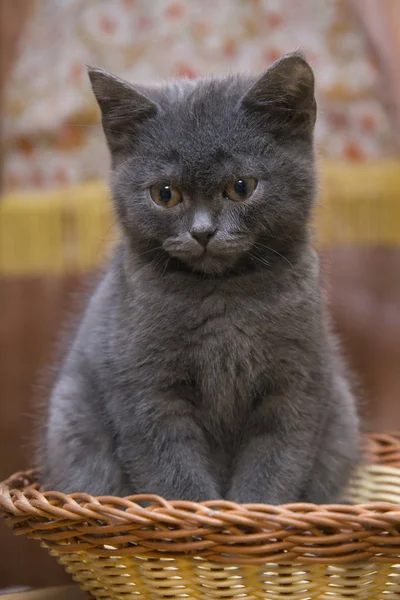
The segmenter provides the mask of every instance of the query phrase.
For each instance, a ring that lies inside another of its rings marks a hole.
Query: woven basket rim
[[[196,502],[174,500],[170,501],[155,495],[138,495],[121,498],[110,496],[93,496],[83,493],[66,494],[55,491],[41,491],[37,471],[31,470],[16,474],[0,485],[0,510],[18,533],[41,540],[46,545],[65,553],[82,552],[93,553],[99,556],[142,554],[148,556],[176,556],[189,555],[238,564],[285,561],[308,562],[349,562],[371,558],[376,562],[397,562],[400,555],[400,504],[385,502],[372,502],[358,505],[344,504],[317,505],[306,503],[293,503],[285,505],[238,504],[223,500]],[[380,472],[400,478],[400,433],[369,436],[369,450],[372,464],[362,469]],[[141,502],[151,503],[142,507]]]

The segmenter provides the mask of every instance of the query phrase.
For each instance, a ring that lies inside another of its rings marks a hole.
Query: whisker
[[[165,263],[165,265],[163,271],[161,275],[161,279],[163,277],[165,273],[167,268],[170,261],[170,258],[168,257]]]
[[[261,249],[266,249],[274,253],[279,256],[289,264],[291,268],[294,268],[292,263],[291,263],[289,259],[273,248],[270,247],[270,246],[258,243],[255,243],[255,246],[259,247]]]
[[[261,264],[268,267],[270,266],[270,264],[267,260],[262,257],[259,256],[253,252],[250,253],[250,258],[255,261],[257,261]]]
[[[156,248],[152,248],[143,252],[138,255],[137,254],[137,258],[141,257],[151,252],[157,251],[161,252],[161,249],[158,247],[154,247]]]
[[[157,270],[159,266],[161,266],[163,258],[163,253],[162,253],[160,248],[156,248],[160,253],[151,261],[150,266],[155,270]]]

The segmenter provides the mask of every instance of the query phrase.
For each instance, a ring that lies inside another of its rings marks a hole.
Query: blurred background
[[[135,82],[150,82],[171,77],[191,77],[240,71],[259,73],[283,53],[302,48],[315,70],[319,111],[316,136],[320,173],[320,190],[315,221],[315,242],[321,254],[323,279],[336,330],[341,333],[344,353],[352,369],[367,430],[390,431],[400,428],[400,0],[0,0],[0,117],[1,121],[0,194],[0,480],[32,464],[34,430],[40,405],[45,399],[49,365],[55,362],[60,332],[79,305],[77,298],[103,262],[117,233],[107,192],[108,158],[97,111],[88,83],[84,64],[99,66]],[[15,585],[46,586],[65,582],[68,578],[36,543],[16,538],[0,523],[0,588]]]

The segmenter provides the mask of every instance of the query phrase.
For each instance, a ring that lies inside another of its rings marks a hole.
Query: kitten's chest
[[[213,418],[223,415],[225,419],[239,417],[240,413],[247,410],[253,401],[257,384],[265,371],[268,361],[268,318],[264,311],[258,311],[256,306],[246,307],[233,303],[227,298],[222,297],[203,304],[194,336],[190,336],[190,361],[195,374],[194,378],[199,390],[203,407],[210,412]]]

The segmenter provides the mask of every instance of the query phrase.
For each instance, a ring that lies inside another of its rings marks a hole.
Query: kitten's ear
[[[316,104],[314,96],[314,78],[313,71],[303,55],[298,52],[286,55],[279,59],[261,76],[247,93],[242,100],[243,105],[249,110],[258,112],[267,118],[269,125],[280,130],[285,130],[290,133],[312,132],[316,117]]]
[[[139,124],[156,114],[158,110],[158,106],[146,96],[137,90],[127,82],[101,69],[88,67],[88,73],[94,94],[101,110],[103,129],[111,152],[115,153],[132,144],[135,130]]]

